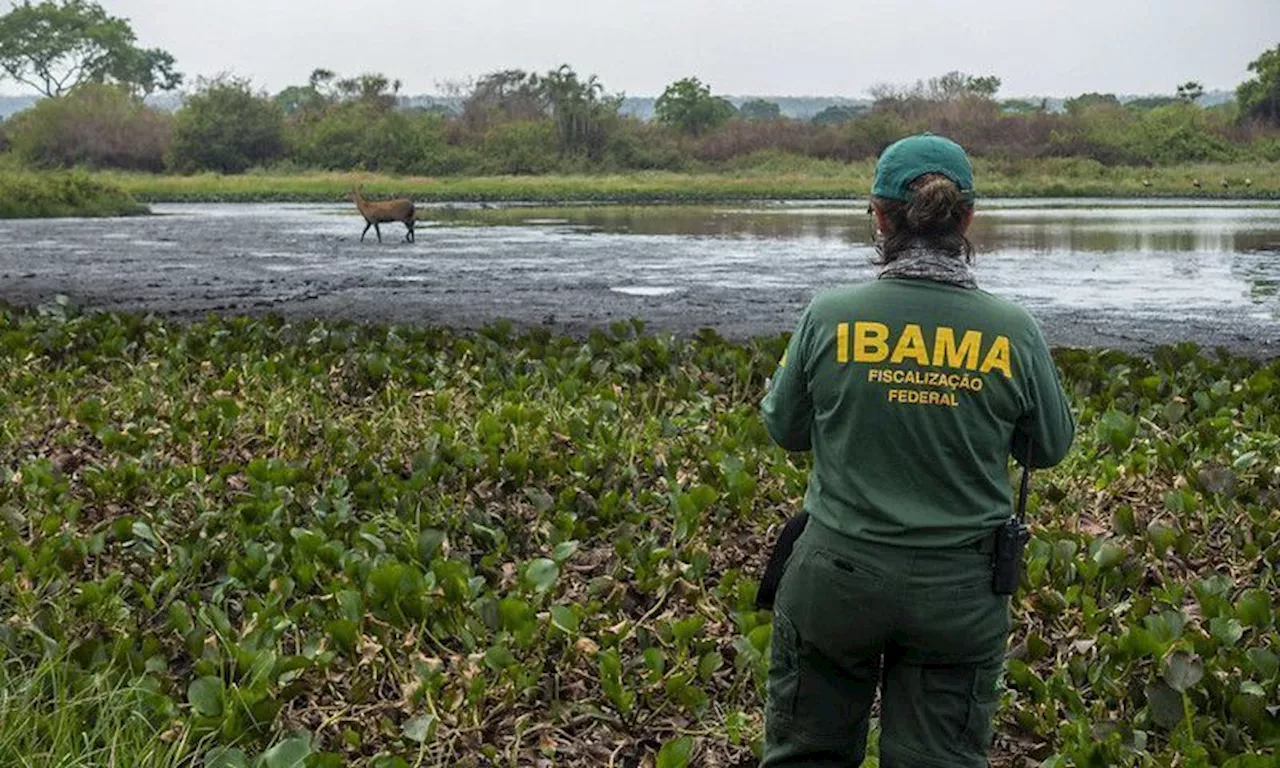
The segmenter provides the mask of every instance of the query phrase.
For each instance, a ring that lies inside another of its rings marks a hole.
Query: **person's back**
[[[1047,346],[1034,320],[1018,306],[979,290],[967,264],[971,249],[964,235],[972,216],[972,173],[962,149],[943,138],[926,135],[903,140],[886,151],[879,164],[873,201],[883,238],[880,280],[822,292],[805,310],[761,407],[772,438],[786,449],[815,453],[804,509],[811,518],[786,566],[775,609],[764,766],[860,765],[865,749],[870,708],[877,686],[882,688],[881,766],[984,766],[1009,620],[1007,597],[992,590],[992,559],[999,529],[1011,516],[1008,457],[1031,452],[1034,466],[1052,466],[1064,458],[1075,426]]]
[[[952,546],[970,543],[991,532],[1008,517],[1011,499],[1006,466],[1016,428],[1036,402],[1062,402],[1040,388],[1058,386],[1038,328],[1026,311],[989,293],[933,281],[888,279],[829,291],[815,298],[802,319],[787,365],[804,365],[807,393],[776,392],[765,404],[765,419],[775,439],[786,447],[813,447],[816,479],[805,509],[838,531],[871,541],[912,546]],[[1031,435],[1025,422],[1023,437],[1036,437],[1034,455],[1047,465],[1059,461],[1071,441],[1071,416],[1063,407],[1038,424],[1041,434]],[[812,425],[802,411],[812,408]]]

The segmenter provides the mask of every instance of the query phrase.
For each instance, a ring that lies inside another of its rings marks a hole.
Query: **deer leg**
[[[368,230],[370,228],[373,226],[371,222],[367,222],[366,226],[362,232],[361,241],[363,243]]]
[[[405,226],[407,231],[405,237],[406,241],[411,243],[415,241],[414,232],[414,224],[411,222],[406,222]]]
[[[380,225],[375,222],[374,227],[378,238],[378,242],[381,243],[382,241],[380,230]]]

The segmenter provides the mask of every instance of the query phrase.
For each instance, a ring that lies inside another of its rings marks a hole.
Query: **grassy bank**
[[[131,768],[174,765],[216,752],[209,766],[306,765],[440,766],[641,764],[663,748],[662,766],[746,764],[761,733],[762,685],[768,667],[770,615],[751,608],[768,529],[798,508],[808,461],[772,447],[758,416],[757,398],[781,351],[781,338],[734,345],[710,336],[682,341],[638,334],[625,325],[583,341],[491,328],[481,334],[227,319],[183,326],[130,316],[74,314],[57,305],[42,312],[0,312],[0,647],[8,674],[0,675],[0,762],[41,754],[84,766],[110,753]],[[1070,459],[1036,478],[1026,580],[1015,600],[1014,652],[1003,696],[997,765],[1224,765],[1239,768],[1273,764],[1279,742],[1280,636],[1277,632],[1280,472],[1280,364],[1210,358],[1190,349],[1164,349],[1150,361],[1112,353],[1057,353],[1082,428]]]
[[[78,173],[42,173],[0,170],[0,219],[72,217],[97,217],[147,214],[146,207],[138,204],[131,195],[109,180]]]
[[[204,175],[187,176],[107,173],[95,175],[117,185],[145,202],[211,201],[331,201],[344,199],[354,184],[364,184],[369,195],[408,195],[421,202],[468,201],[544,201],[691,202],[724,200],[866,198],[875,170],[871,162],[848,164],[779,156],[762,158],[714,172],[683,173],[657,172],[617,175],[458,177],[394,177],[366,174],[314,173],[252,173],[238,176]],[[1182,166],[1162,168],[1108,167],[1092,161],[1069,159],[1009,163],[977,161],[979,191],[987,197],[1135,197],[1280,198],[1280,163]],[[1193,178],[1201,181],[1199,190],[1192,185]],[[1227,178],[1227,189],[1219,183]]]

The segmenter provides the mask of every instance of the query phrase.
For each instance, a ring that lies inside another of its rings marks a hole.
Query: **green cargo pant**
[[[997,690],[1010,626],[1008,599],[992,592],[989,546],[944,550],[898,548],[852,540],[811,519],[795,546],[780,586],[774,613],[763,768],[836,766],[856,768],[865,757],[872,705],[878,685],[881,690],[880,764],[882,768],[986,768],[998,700]]]

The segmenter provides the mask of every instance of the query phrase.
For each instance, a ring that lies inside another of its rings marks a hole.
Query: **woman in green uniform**
[[[881,768],[986,767],[1010,622],[1008,597],[992,589],[992,560],[998,531],[1012,513],[1009,456],[1038,468],[1061,462],[1074,437],[1075,421],[1037,322],[1022,308],[981,290],[969,268],[973,250],[965,234],[973,218],[974,174],[965,150],[945,138],[924,133],[901,140],[881,154],[871,201],[879,232],[879,279],[820,293],[805,309],[761,407],[771,437],[788,451],[813,451],[813,467],[804,504],[809,520],[790,556],[775,601],[763,766],[859,766],[864,758],[873,698],[881,690]]]

